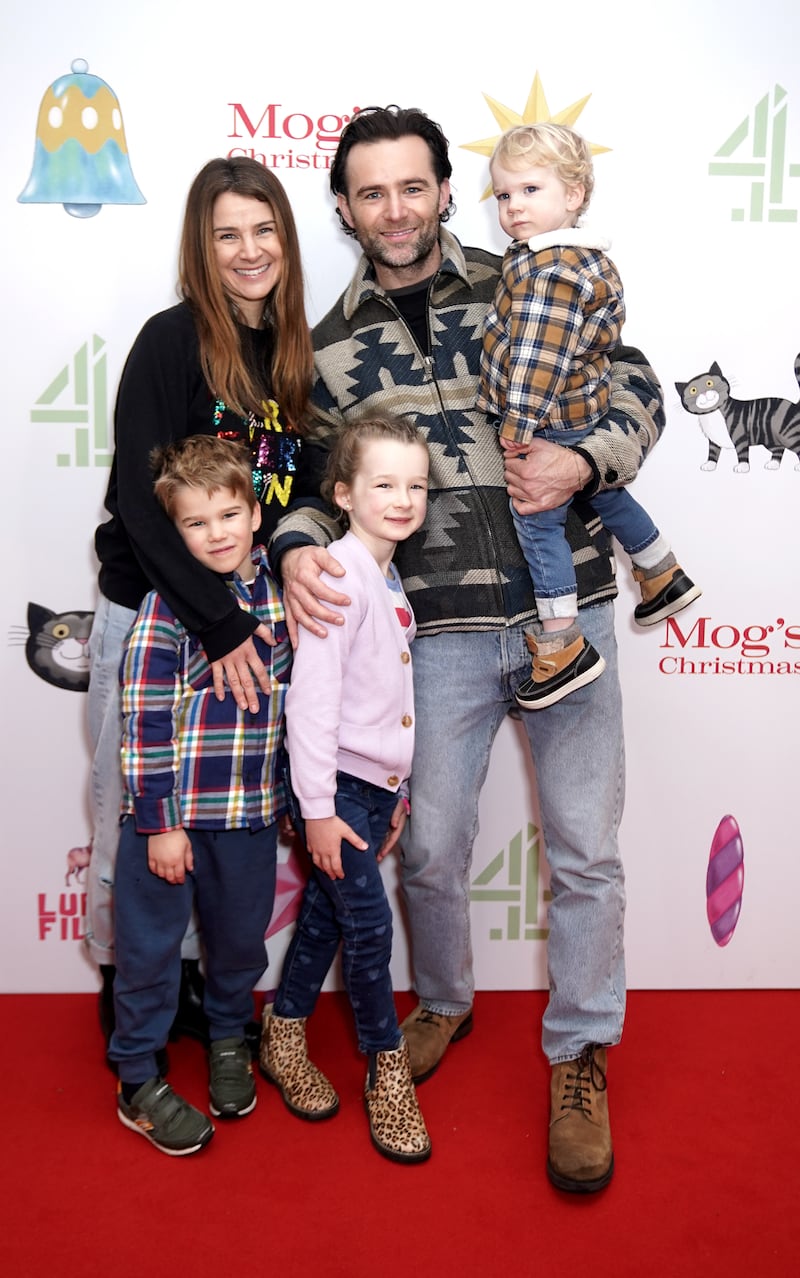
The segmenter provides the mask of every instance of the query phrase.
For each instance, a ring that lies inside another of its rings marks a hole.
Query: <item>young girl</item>
[[[365,1099],[373,1142],[380,1153],[396,1161],[417,1162],[429,1158],[431,1147],[411,1078],[407,1047],[397,1022],[390,975],[392,916],[378,864],[397,842],[408,812],[407,785],[414,745],[414,711],[410,643],[417,627],[392,561],[396,544],[421,528],[427,508],[428,449],[414,426],[401,418],[377,417],[344,424],[329,459],[326,494],[345,515],[350,530],[329,549],[345,569],[350,606],[343,610],[344,622],[322,639],[304,629],[297,649],[286,707],[291,778],[302,820],[298,823],[314,863],[274,1004],[265,1008],[260,1062],[263,1073],[278,1086],[290,1111],[313,1121],[334,1116],[340,1103],[330,1081],[308,1060],[304,1028],[341,941],[344,980],[354,1014],[360,1048],[368,1057]]]

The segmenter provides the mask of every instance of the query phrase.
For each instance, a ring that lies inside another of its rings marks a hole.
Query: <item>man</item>
[[[419,626],[414,648],[416,723],[411,822],[403,837],[403,885],[408,907],[415,985],[421,1003],[403,1024],[416,1082],[435,1071],[447,1047],[471,1032],[473,991],[469,906],[470,867],[480,793],[496,731],[514,703],[514,690],[531,672],[523,627],[536,617],[530,579],[514,533],[508,498],[525,514],[631,480],[664,423],[657,382],[638,352],[617,350],[610,411],[596,432],[574,450],[536,440],[525,457],[503,462],[495,431],[475,408],[483,318],[496,290],[500,258],[478,249],[464,249],[442,225],[451,212],[447,141],[439,127],[420,111],[391,107],[363,110],[344,130],[331,171],[331,186],[345,230],[356,237],[364,252],[350,286],[314,331],[316,382],[313,397],[321,418],[320,442],[346,418],[380,410],[406,414],[425,432],[431,455],[428,516],[423,528],[399,548],[397,562]],[[557,1187],[582,1193],[600,1189],[612,1178],[613,1158],[606,1094],[606,1047],[620,1041],[625,1001],[623,948],[624,882],[616,839],[624,788],[621,706],[613,628],[614,579],[608,537],[590,507],[578,499],[566,527],[576,565],[583,632],[608,664],[602,678],[548,709],[522,716],[535,763],[553,895],[549,913],[549,1002],[543,1019],[542,1046],[552,1066],[548,1174]],[[274,540],[292,620],[322,634],[348,596],[319,586],[319,567],[340,575],[322,547],[338,532],[321,507],[307,506],[282,520]]]

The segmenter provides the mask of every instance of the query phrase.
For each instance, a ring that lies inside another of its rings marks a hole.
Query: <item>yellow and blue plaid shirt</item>
[[[478,408],[500,419],[500,437],[521,444],[529,443],[536,433],[547,428],[557,440],[558,430],[593,430],[608,408],[611,372],[609,355],[618,343],[625,316],[622,284],[615,266],[579,227],[558,232],[559,243],[547,243],[549,236],[535,237],[532,243],[546,242],[536,250],[516,240],[505,253],[493,305],[488,310],[484,324]]]
[[[221,702],[214,694],[211,668],[199,639],[188,632],[156,591],[146,595],[129,636],[121,667],[123,723],[122,766],[125,785],[123,813],[134,813],[138,833],[151,834],[181,827],[219,830],[238,828],[261,829],[275,821],[286,808],[282,762],[284,731],[284,705],[291,667],[291,654],[281,597],[262,547],[254,547],[252,559],[257,573],[249,587],[237,574],[227,582],[242,607],[273,628],[278,645],[271,647],[254,635],[255,646],[271,677],[270,694],[259,693],[258,712],[240,711],[229,689]]]

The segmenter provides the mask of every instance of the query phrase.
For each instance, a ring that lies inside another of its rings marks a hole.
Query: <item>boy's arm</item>
[[[180,802],[180,762],[175,713],[179,698],[179,639],[174,620],[163,601],[153,591],[144,601],[128,638],[121,666],[123,729],[121,759],[124,781],[131,797],[138,832],[149,835],[182,829],[182,816]]]
[[[526,274],[520,279],[510,282],[508,330],[509,346],[506,395],[500,438],[511,443],[524,444],[530,441],[536,430],[547,423],[553,407],[567,380],[579,345],[584,324],[584,300],[579,282],[573,272],[553,269]]]

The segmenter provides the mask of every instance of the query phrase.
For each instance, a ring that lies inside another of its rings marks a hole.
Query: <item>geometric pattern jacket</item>
[[[428,289],[429,356],[423,354],[389,296],[377,283],[369,260],[363,255],[350,286],[313,331],[316,379],[312,397],[318,416],[311,438],[306,440],[299,465],[318,469],[320,479],[332,435],[343,420],[379,411],[411,417],[426,437],[430,453],[428,512],[423,528],[398,546],[394,559],[416,617],[418,636],[448,631],[491,631],[529,622],[537,617],[529,574],[519,548],[510,513],[496,431],[476,405],[484,316],[494,297],[501,258],[482,249],[464,248],[443,226],[440,230],[442,262]],[[614,352],[610,410],[592,435],[575,448],[592,468],[593,479],[570,506],[567,531],[577,575],[579,607],[611,600],[616,594],[610,539],[588,501],[594,492],[630,483],[664,426],[661,386],[639,351],[621,346]],[[305,544],[326,545],[343,531],[323,502],[292,505],[278,526],[269,551],[274,568],[287,548]],[[306,472],[302,485],[305,492],[314,484]]]

